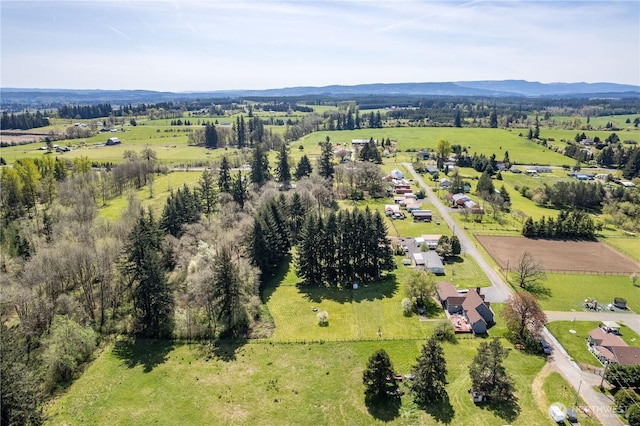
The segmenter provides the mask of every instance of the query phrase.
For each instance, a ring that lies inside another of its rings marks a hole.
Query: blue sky
[[[343,84],[519,79],[544,82],[610,82],[640,85],[640,1],[425,1],[389,0],[329,1],[319,0],[257,1],[56,1],[0,1],[0,87],[100,89],[139,89],[181,91],[256,89]]]

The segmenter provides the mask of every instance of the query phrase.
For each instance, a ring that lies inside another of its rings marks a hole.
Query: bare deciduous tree
[[[538,259],[534,258],[532,254],[527,251],[525,251],[520,257],[517,262],[515,270],[519,286],[528,291],[532,290],[541,281],[546,280],[546,274],[542,262]]]

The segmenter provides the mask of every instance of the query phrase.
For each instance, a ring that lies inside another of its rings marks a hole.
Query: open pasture
[[[534,239],[519,237],[487,236],[476,236],[477,239],[501,268],[514,270],[518,259],[523,252],[527,251],[535,258],[541,261],[546,272],[554,272],[606,274],[629,274],[640,271],[640,265],[631,259],[620,254],[604,243],[588,241],[569,241]]]
[[[536,164],[555,165],[559,166],[567,163],[567,157],[536,144],[523,137],[518,136],[519,132],[514,130],[475,128],[409,127],[394,128],[390,127],[381,129],[362,129],[350,131],[320,131],[303,137],[304,145],[313,144],[325,140],[328,135],[333,144],[345,144],[350,148],[352,139],[368,139],[372,137],[377,140],[389,138],[398,142],[397,148],[403,152],[410,150],[435,149],[438,139],[443,138],[448,140],[451,145],[460,145],[467,148],[470,155],[474,153],[490,156],[495,153],[497,159],[502,160],[507,150],[512,161],[522,164]]]
[[[494,425],[551,425],[547,415],[534,402],[531,387],[532,380],[545,362],[543,358],[524,354],[520,351],[511,351],[505,362],[506,370],[514,376],[519,406],[511,408],[474,405],[467,391],[470,385],[468,367],[481,340],[466,340],[458,344],[443,344],[449,369],[447,390],[450,397],[450,407],[434,416],[416,407],[408,393],[403,396],[400,405],[394,409],[367,405],[364,400],[362,374],[370,355],[380,348],[386,349],[398,374],[408,374],[424,340],[370,342],[327,342],[323,344],[281,344],[241,342],[224,342],[215,347],[200,343],[188,344],[160,341],[117,342],[102,353],[64,395],[53,401],[46,411],[51,425],[82,424],[158,424],[162,425],[189,424],[282,425],[301,424],[367,425],[374,424],[467,425],[471,424]]]

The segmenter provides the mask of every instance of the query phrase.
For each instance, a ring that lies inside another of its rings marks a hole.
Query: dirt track
[[[509,262],[509,268],[513,270],[519,258],[524,251],[528,251],[535,258],[542,262],[546,271],[551,272],[566,272],[612,274],[630,274],[634,272],[640,272],[640,265],[633,260],[619,253],[605,243],[585,241],[567,241],[536,239],[530,239],[522,237],[488,236],[475,236],[480,243],[502,269],[506,269]]]

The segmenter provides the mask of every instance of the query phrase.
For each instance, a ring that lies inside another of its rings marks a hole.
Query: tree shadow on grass
[[[112,352],[117,358],[121,359],[128,368],[134,368],[140,364],[143,368],[143,372],[147,373],[152,371],[155,367],[167,361],[168,355],[174,348],[174,342],[170,340],[140,339],[141,338],[124,338],[116,341]]]
[[[261,289],[261,296],[262,302],[266,304],[282,282],[283,282],[285,277],[289,272],[291,267],[293,267],[292,257],[291,255],[287,255],[281,265],[273,276],[263,276],[264,284]]]
[[[301,283],[296,284],[305,299],[318,304],[324,300],[331,300],[342,304],[347,303],[378,300],[393,297],[398,290],[398,281],[395,275],[389,274],[383,279],[372,283],[360,284],[358,289],[353,289],[351,286],[343,288],[325,287],[312,286]]]
[[[451,404],[448,395],[446,395],[445,399],[438,403],[432,403],[427,406],[421,407],[436,420],[441,423],[450,424],[455,416],[455,412],[454,408]]]
[[[210,348],[214,356],[223,361],[228,362],[235,361],[237,358],[237,353],[243,346],[247,344],[248,340],[246,339],[227,339],[223,340],[219,340],[211,344]]]
[[[532,284],[526,288],[526,292],[527,291],[538,299],[548,299],[552,296],[552,292],[551,289],[540,284]]]
[[[486,403],[482,404],[481,407],[487,410],[492,412],[499,417],[505,421],[511,423],[519,416],[521,409],[516,399],[512,400],[504,401],[493,401]]]
[[[401,404],[401,399],[397,397],[392,398],[365,398],[365,404],[370,415],[379,420],[385,422],[389,422],[399,417],[399,412]]]

